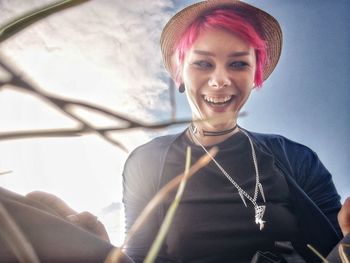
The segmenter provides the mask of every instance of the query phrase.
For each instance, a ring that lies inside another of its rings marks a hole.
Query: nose
[[[229,75],[229,74],[226,69],[221,68],[217,67],[212,73],[208,82],[208,84],[210,87],[221,88],[232,85],[231,84],[231,81]]]

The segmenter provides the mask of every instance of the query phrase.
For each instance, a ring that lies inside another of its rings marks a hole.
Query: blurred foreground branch
[[[43,91],[37,88],[32,84],[21,78],[21,76],[15,72],[14,68],[5,63],[4,59],[0,59],[0,66],[11,76],[9,81],[0,81],[0,92],[5,86],[18,89],[21,91],[29,92],[52,105],[78,123],[78,128],[74,129],[33,130],[18,132],[4,132],[0,133],[0,140],[41,137],[47,137],[76,136],[88,133],[96,133],[109,142],[125,151],[128,151],[121,142],[114,139],[110,136],[111,132],[135,128],[158,129],[167,127],[171,125],[178,124],[187,123],[189,120],[176,121],[174,114],[174,102],[171,100],[173,114],[171,121],[154,124],[148,124],[114,112],[105,108],[91,104],[75,100],[61,98]],[[18,17],[0,27],[0,43],[27,27],[40,20],[60,11],[83,3],[90,0],[62,0],[29,12]],[[83,108],[91,111],[95,111],[99,113],[127,123],[125,126],[117,127],[111,127],[99,129],[86,122],[76,114],[73,113],[74,108]]]
[[[22,263],[38,263],[40,262],[32,246],[25,237],[14,221],[0,202],[0,221],[1,229],[0,227],[1,238],[3,238],[9,246],[12,251],[18,260]]]
[[[119,131],[137,128],[152,129],[158,129],[165,128],[171,125],[188,123],[191,120],[172,120],[159,123],[151,124],[136,120],[128,116],[116,113],[109,109],[89,103],[71,99],[62,98],[39,89],[35,85],[24,79],[8,64],[0,60],[0,66],[11,76],[9,80],[5,81],[0,81],[0,90],[6,88],[11,88],[16,89],[22,92],[27,92],[45,101],[78,123],[80,127],[73,129],[61,129],[39,130],[33,130],[18,132],[0,132],[0,140],[6,140],[23,138],[65,136],[77,136],[89,133],[96,133],[109,142],[127,152],[127,150],[122,143],[114,139],[110,135],[111,132]],[[122,121],[124,124],[116,127],[98,128],[85,121],[73,111],[78,108],[82,108],[91,111],[97,112],[101,114],[112,118],[118,121]]]
[[[343,263],[349,263],[350,259],[348,257],[346,252],[345,251],[345,247],[350,248],[350,244],[340,244],[338,248],[339,255],[342,262]]]
[[[163,244],[170,227],[172,223],[178,206],[179,206],[188,178],[189,174],[189,170],[191,162],[191,148],[187,145],[185,169],[184,175],[181,179],[175,198],[169,207],[155,239],[143,263],[153,263],[158,255],[159,252]]]
[[[3,171],[5,172],[0,172],[0,175],[3,175],[11,173],[13,171]]]

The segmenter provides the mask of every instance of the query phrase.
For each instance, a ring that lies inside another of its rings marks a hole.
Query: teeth
[[[212,103],[224,103],[228,101],[232,98],[232,96],[218,97],[210,97],[206,95],[204,96],[204,100],[205,100]]]

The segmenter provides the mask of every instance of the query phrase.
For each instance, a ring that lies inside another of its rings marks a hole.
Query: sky
[[[193,1],[151,0],[146,5],[140,0],[119,1],[109,0],[94,0],[52,16],[24,30],[10,39],[0,44],[0,59],[11,65],[38,87],[53,94],[96,104],[141,120],[152,122],[169,119],[170,115],[168,79],[162,64],[158,42],[161,30],[167,20],[174,11]],[[315,151],[332,174],[341,197],[350,196],[350,182],[348,178],[350,145],[349,105],[350,93],[348,86],[350,78],[350,32],[349,1],[303,0],[286,1],[274,0],[250,0],[246,2],[256,5],[274,15],[281,25],[284,37],[282,54],[279,64],[262,89],[253,93],[244,109],[248,115],[239,120],[240,125],[252,131],[280,134],[306,145]],[[102,217],[112,235],[112,243],[119,244],[122,239],[122,216],[118,214],[117,224],[113,213],[109,213],[122,198],[121,174],[127,154],[94,134],[79,137],[27,139],[0,141],[0,172],[13,171],[0,177],[0,185],[23,195],[34,190],[47,191],[58,195],[78,211],[88,210]],[[77,125],[74,121],[28,93],[21,93],[6,85],[0,92],[0,132],[52,128],[73,128]],[[43,0],[0,0],[0,24],[26,11],[53,1]],[[114,137],[122,142],[130,151],[155,136],[179,131],[185,127],[177,126],[166,130],[149,132],[142,130],[115,133]],[[102,127],[116,122],[98,115],[79,111],[80,116]],[[190,118],[190,112],[183,94],[177,94],[177,117]],[[0,80],[7,78],[4,71],[0,69]]]

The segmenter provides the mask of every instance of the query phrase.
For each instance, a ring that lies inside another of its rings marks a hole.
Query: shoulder
[[[153,138],[152,140],[136,148],[135,151],[145,151],[150,150],[154,148],[163,148],[168,146],[180,135],[178,134],[171,134],[169,135],[161,136]]]
[[[297,142],[286,137],[281,135],[275,134],[271,134],[259,133],[247,131],[249,134],[258,145],[269,149],[273,151],[281,151],[284,153],[291,153],[296,152],[300,153],[302,152],[310,154],[314,154],[314,153],[310,148],[299,142]]]
[[[285,171],[289,171],[289,174],[295,175],[292,177],[298,177],[307,172],[315,167],[320,167],[322,165],[316,153],[308,147],[301,143],[292,140],[281,135],[273,134],[265,134],[261,133],[249,132],[249,134],[258,147],[264,151],[272,155],[279,164],[283,167]]]
[[[167,150],[178,135],[168,135],[155,138],[148,142],[138,147],[130,153],[124,165],[123,173],[124,197],[127,199],[130,194],[133,195],[137,192],[137,196],[148,199],[154,195],[159,189],[159,180],[166,155]]]
[[[150,172],[156,171],[161,165],[166,155],[166,153],[176,138],[178,138],[180,134],[173,134],[169,135],[157,137],[133,150],[129,155],[125,163],[124,167],[124,171],[129,170],[141,169],[146,173],[145,169]]]
[[[315,152],[308,147],[298,142],[289,139],[283,136],[274,134],[265,134],[249,132],[256,144],[262,149],[273,156],[275,160],[287,174],[294,178],[298,184],[300,186],[305,190],[314,188],[314,185],[322,181],[327,182],[331,180],[331,176],[328,170],[324,166]]]
[[[169,135],[157,137],[146,143],[136,148],[130,153],[129,158],[150,158],[155,156],[156,155],[162,155],[163,151],[166,151],[177,137],[180,135],[178,134],[171,134],[173,135]]]

